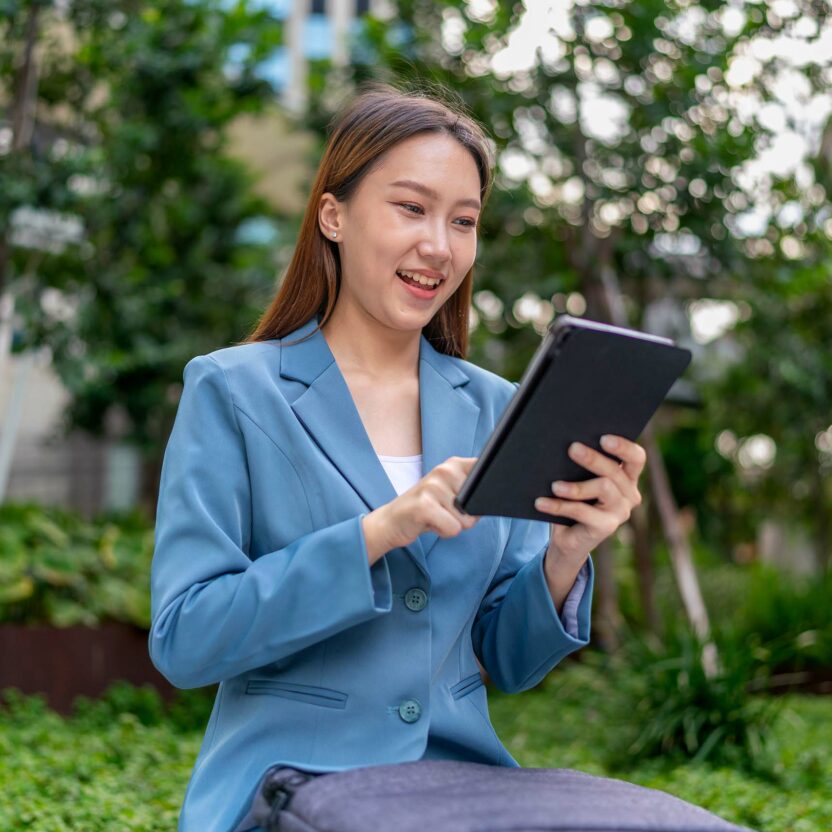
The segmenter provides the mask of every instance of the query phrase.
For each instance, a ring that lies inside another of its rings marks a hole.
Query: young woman
[[[642,448],[622,438],[608,438],[607,447],[622,464],[583,446],[571,449],[575,459],[598,476],[584,483],[560,485],[537,502],[541,511],[575,518],[575,526],[462,515],[453,506],[454,497],[516,386],[464,360],[479,217],[492,181],[489,144],[480,127],[457,108],[434,97],[374,85],[353,99],[336,118],[313,188],[292,262],[270,307],[246,343],[191,359],[162,471],[152,578],[153,621],[149,647],[156,666],[178,687],[220,684],[216,700],[186,796],[179,827],[187,832],[229,832],[254,828],[250,808],[265,771],[279,764],[319,773],[433,757],[516,766],[491,727],[479,664],[502,691],[521,691],[536,685],[563,657],[588,643],[592,584],[591,550],[625,521],[640,498],[636,483],[645,463]]]

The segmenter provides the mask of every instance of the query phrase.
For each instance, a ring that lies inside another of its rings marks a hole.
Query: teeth
[[[441,279],[437,280],[429,278],[423,275],[406,271],[400,270],[399,269],[398,274],[408,277],[417,282],[423,285],[431,287],[438,285],[441,281]]]

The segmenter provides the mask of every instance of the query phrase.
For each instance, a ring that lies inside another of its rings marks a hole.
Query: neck
[[[418,367],[421,330],[403,331],[388,327],[355,306],[338,302],[330,318],[322,329],[328,345],[342,373],[350,373],[366,375],[376,379],[391,379],[399,381],[405,378],[418,377]]]

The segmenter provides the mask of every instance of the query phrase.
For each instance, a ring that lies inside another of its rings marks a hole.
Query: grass
[[[202,732],[192,726],[204,718],[204,702],[193,696],[186,708],[196,715],[192,720],[182,706],[174,717],[164,714],[153,695],[122,689],[102,702],[84,704],[70,720],[50,712],[37,697],[12,697],[0,714],[0,829],[4,832],[95,832],[112,829],[172,832]],[[574,662],[557,669],[540,688],[518,695],[490,694],[492,718],[499,733],[516,759],[524,766],[566,767],[617,777],[670,792],[734,821],[764,832],[828,832],[832,827],[832,697],[786,696],[775,731],[780,759],[772,776],[765,778],[734,769],[661,760],[612,770],[605,751],[627,726],[611,722],[609,680],[597,670]]]

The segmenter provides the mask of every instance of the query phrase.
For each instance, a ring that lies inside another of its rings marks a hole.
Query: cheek
[[[454,266],[460,277],[464,276],[473,265],[475,261],[477,249],[477,237],[475,231],[464,235],[460,235],[460,239],[454,241],[452,248]]]
[[[380,261],[387,262],[391,261],[396,262],[400,261],[403,255],[418,244],[419,237],[414,226],[396,217],[396,221],[385,223],[383,234],[376,235],[372,245],[372,250]]]

